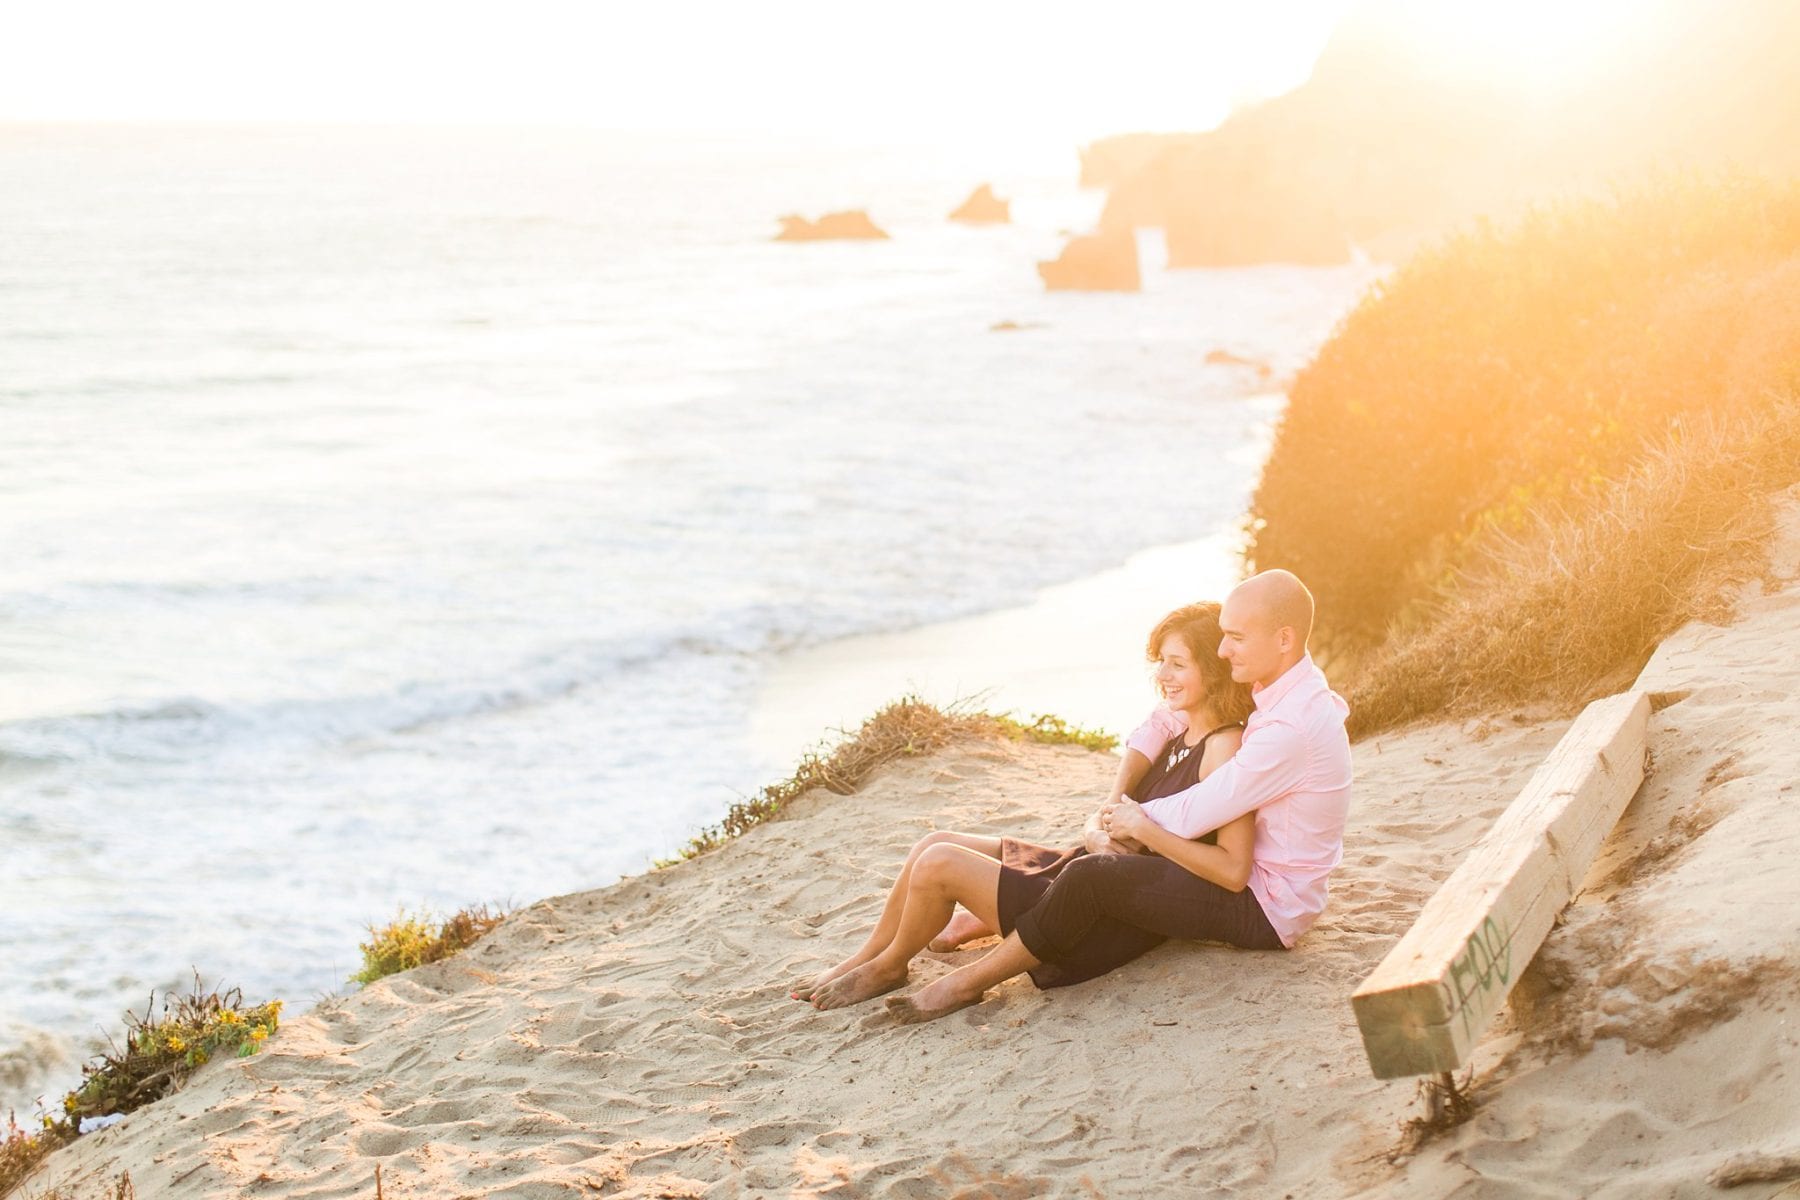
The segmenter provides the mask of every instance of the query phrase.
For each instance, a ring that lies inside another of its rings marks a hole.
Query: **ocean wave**
[[[0,1025],[0,1096],[6,1100],[9,1108],[30,1104],[35,1092],[53,1075],[71,1068],[76,1060],[75,1048],[64,1038],[45,1030],[11,1023]]]
[[[284,387],[326,375],[326,370],[309,367],[307,371],[190,371],[161,377],[149,375],[101,374],[27,386],[0,388],[0,399],[35,401],[157,394],[187,397],[208,389]]]
[[[46,589],[0,593],[0,619],[20,621],[90,613],[111,615],[165,609],[189,609],[198,604],[224,607],[323,603],[349,597],[365,600],[385,586],[391,590],[397,583],[372,576],[337,573],[276,578],[224,580],[130,580],[70,581]]]
[[[444,724],[551,704],[595,686],[630,686],[634,674],[684,661],[727,658],[745,661],[854,630],[853,623],[774,605],[751,605],[694,625],[566,644],[525,656],[504,670],[477,677],[414,678],[382,690],[307,697],[275,696],[249,701],[217,701],[190,694],[126,703],[102,710],[0,721],[0,763],[183,762],[238,749],[251,754],[347,745],[409,735]]]

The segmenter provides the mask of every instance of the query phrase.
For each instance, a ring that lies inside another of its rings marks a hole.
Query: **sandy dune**
[[[789,982],[853,947],[910,842],[938,827],[1071,839],[1114,762],[1078,749],[974,744],[889,769],[857,797],[818,796],[699,862],[531,906],[465,957],[385,981],[291,1022],[258,1058],[209,1066],[185,1091],[57,1154],[23,1192],[98,1198],[127,1169],[140,1197],[374,1197],[377,1164],[385,1197],[778,1196],[1707,1196],[1713,1173],[1756,1154],[1765,1174],[1800,1176],[1800,643],[1800,517],[1790,510],[1768,591],[1754,584],[1731,628],[1692,626],[1668,641],[1645,671],[1644,682],[1674,701],[1652,718],[1653,772],[1477,1061],[1480,1113],[1468,1124],[1395,1163],[1402,1122],[1419,1111],[1412,1085],[1370,1077],[1347,997],[1558,738],[1566,722],[1511,719],[1429,727],[1358,743],[1356,807],[1330,910],[1291,954],[1256,954],[1209,946],[1167,946],[1104,980],[1046,995],[1016,980],[987,1003],[925,1028],[892,1028],[868,1006],[821,1015],[786,997]],[[1776,1179],[1738,1186],[1731,1196],[1800,1195],[1800,1184]],[[960,957],[930,956],[917,973],[927,979]]]

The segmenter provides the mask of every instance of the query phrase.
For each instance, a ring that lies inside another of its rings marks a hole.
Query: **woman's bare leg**
[[[928,949],[935,952],[946,953],[956,950],[968,942],[997,933],[998,929],[992,928],[971,912],[964,910],[955,913],[945,927],[928,945]]]
[[[914,865],[925,851],[936,845],[955,845],[991,859],[997,867],[1001,850],[1000,839],[945,831],[925,835],[912,847],[889,894],[882,913],[862,947],[848,958],[795,988],[790,994],[795,999],[810,1000],[819,987],[873,959],[891,942],[899,926]]]
[[[886,946],[864,962],[816,987],[810,999],[815,1007],[823,1010],[861,1002],[902,985],[908,979],[908,963],[942,930],[959,902],[990,927],[998,925],[997,896],[1001,866],[997,859],[953,841],[928,847],[912,862],[900,908],[898,924]]]
[[[950,973],[909,996],[891,998],[886,1002],[889,1012],[902,1023],[919,1023],[939,1018],[979,1002],[987,989],[1041,964],[1024,946],[1015,932],[975,962]]]

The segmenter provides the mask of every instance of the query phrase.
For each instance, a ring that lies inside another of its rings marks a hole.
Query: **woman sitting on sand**
[[[1008,934],[1027,921],[1066,870],[1107,873],[1114,897],[1125,894],[1114,915],[1101,916],[1077,943],[1029,970],[1038,987],[1061,987],[1093,978],[1145,953],[1168,937],[1155,928],[1179,928],[1188,936],[1226,941],[1245,948],[1278,949],[1284,945],[1246,884],[1250,876],[1256,814],[1251,811],[1192,842],[1163,833],[1137,811],[1137,804],[1187,789],[1233,757],[1252,706],[1250,686],[1233,681],[1229,665],[1214,652],[1221,642],[1220,605],[1208,602],[1179,608],[1160,621],[1148,639],[1147,652],[1165,701],[1147,725],[1170,735],[1155,759],[1127,748],[1109,797],[1087,821],[1084,845],[1063,852],[1007,838],[948,832],[929,833],[912,847],[873,930],[859,951],[791,994],[822,1010],[857,1003],[903,986],[911,958],[927,947],[946,951],[987,933]],[[1157,839],[1160,854],[1108,828],[1114,821]],[[959,902],[969,915],[952,917]]]

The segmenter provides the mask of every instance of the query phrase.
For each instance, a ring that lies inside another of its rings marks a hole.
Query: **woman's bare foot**
[[[995,933],[982,920],[966,910],[959,910],[952,917],[948,924],[928,945],[929,950],[941,953],[953,951],[969,942]]]
[[[818,990],[834,980],[854,970],[875,957],[880,952],[865,947],[836,965],[821,972],[811,979],[796,985],[790,992],[790,998],[810,1002]]]
[[[940,1018],[980,1002],[985,990],[976,984],[957,979],[958,971],[937,980],[909,996],[893,997],[886,1002],[887,1011],[899,1024],[921,1023]]]
[[[901,987],[907,982],[909,975],[907,967],[903,964],[897,969],[882,967],[878,961],[871,961],[827,982],[813,991],[810,999],[813,1007],[822,1011],[857,1004]]]

